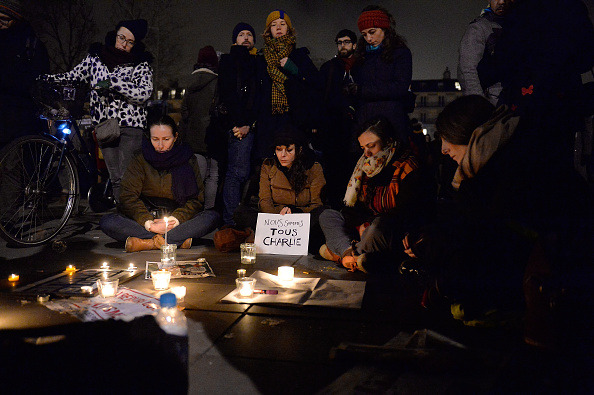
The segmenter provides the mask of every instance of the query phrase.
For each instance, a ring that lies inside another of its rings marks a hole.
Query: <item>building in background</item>
[[[451,78],[451,73],[447,67],[443,74],[443,78],[438,80],[413,80],[411,83],[411,90],[417,95],[414,112],[410,115],[410,119],[415,118],[423,125],[424,133],[429,135],[433,138],[435,131],[435,122],[437,117],[446,105],[462,95],[461,89],[457,80]]]

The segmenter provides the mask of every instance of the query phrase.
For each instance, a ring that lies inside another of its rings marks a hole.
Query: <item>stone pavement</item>
[[[217,277],[193,280],[174,280],[174,285],[185,284],[189,290],[183,305],[190,322],[190,361],[189,365],[190,393],[413,393],[538,391],[549,387],[566,390],[572,384],[577,361],[530,349],[521,342],[522,328],[467,328],[447,317],[436,320],[404,310],[352,310],[302,306],[223,304],[218,301],[234,288],[236,269],[240,267],[238,253],[221,254],[213,248],[211,236],[197,242],[190,250],[178,250],[178,260],[206,257]],[[71,219],[57,241],[42,247],[18,249],[0,242],[0,334],[5,330],[45,327],[75,322],[76,318],[49,310],[34,301],[25,303],[11,295],[7,278],[12,272],[21,275],[21,285],[42,279],[62,271],[70,263],[79,269],[96,268],[104,261],[116,268],[126,268],[130,262],[143,269],[147,260],[154,260],[160,253],[151,251],[128,254],[123,251],[123,245],[108,238],[98,228],[99,214],[89,212]],[[428,364],[418,353],[407,355],[374,351],[370,352],[341,353],[342,357],[331,358],[331,351],[343,343],[355,343],[380,347],[406,332],[410,334],[423,327],[435,330],[469,347],[472,351],[473,365],[441,353]],[[247,271],[262,270],[273,274],[279,265],[293,265],[297,276],[363,281],[367,278],[363,273],[349,273],[331,263],[312,257],[258,256],[257,263]],[[124,285],[148,293],[155,293],[150,282],[139,277]],[[556,361],[564,361],[561,369]]]

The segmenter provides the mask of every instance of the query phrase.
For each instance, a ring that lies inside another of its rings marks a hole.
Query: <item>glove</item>
[[[343,94],[347,96],[351,96],[356,97],[360,95],[360,86],[355,83],[351,83],[349,84],[343,88]]]
[[[110,80],[108,79],[104,80],[102,80],[97,82],[96,87],[107,89],[110,88],[111,84]]]
[[[288,58],[283,68],[286,72],[292,75],[297,75],[298,73],[298,68],[296,64],[290,59]]]

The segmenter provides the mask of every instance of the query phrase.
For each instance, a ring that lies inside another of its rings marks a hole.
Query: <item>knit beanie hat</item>
[[[148,30],[148,22],[143,19],[132,20],[120,21],[116,26],[116,33],[120,27],[124,27],[128,29],[134,36],[134,41],[140,41],[146,37]]]
[[[196,64],[194,66],[194,70],[201,68],[207,68],[217,73],[218,67],[218,58],[215,50],[212,46],[208,45],[200,49],[199,52]]]
[[[20,20],[24,19],[23,13],[24,7],[20,0],[4,0],[0,2],[0,12],[7,15],[16,20]]]
[[[380,10],[370,10],[362,12],[358,19],[357,24],[360,31],[370,28],[379,28],[386,29],[390,27],[390,20],[387,14]]]
[[[348,29],[344,29],[337,33],[337,34],[335,38],[335,41],[342,37],[349,37],[352,43],[357,43],[357,38],[356,34],[352,31]]]
[[[306,145],[306,139],[304,134],[295,126],[291,124],[287,124],[276,130],[275,129],[273,140],[273,147],[284,145],[287,146],[294,144],[299,147],[300,146],[302,147]]]
[[[289,17],[283,10],[278,9],[273,11],[268,15],[268,16],[266,20],[266,26],[265,30],[267,31],[269,28],[272,22],[277,19],[284,19],[288,27],[292,29],[292,25],[291,21]]]
[[[253,27],[247,23],[241,22],[234,27],[232,35],[232,43],[235,43],[238,35],[241,31],[247,30],[251,32],[254,38],[254,42],[255,44],[256,36],[255,31]]]

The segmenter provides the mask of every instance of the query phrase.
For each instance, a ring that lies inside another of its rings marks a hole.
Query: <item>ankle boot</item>
[[[140,251],[157,249],[154,242],[154,238],[148,239],[142,239],[134,237],[129,237],[126,239],[125,248],[126,252],[135,252]]]
[[[188,238],[183,242],[179,248],[184,249],[190,249],[192,245],[192,238]]]
[[[165,240],[162,234],[155,234],[152,239],[154,243],[155,249],[161,249],[161,246],[165,244]]]

